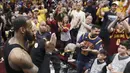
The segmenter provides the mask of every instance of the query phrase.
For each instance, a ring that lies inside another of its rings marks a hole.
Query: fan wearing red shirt
[[[117,53],[117,50],[119,45],[121,41],[129,39],[128,33],[130,32],[129,26],[130,27],[127,21],[125,20],[121,22],[117,22],[118,20],[122,20],[124,17],[123,13],[117,13],[117,18],[111,23],[110,24],[108,27],[108,31],[109,31],[111,35],[110,36],[110,42],[108,52],[109,56],[111,56],[116,53]],[[116,24],[116,26],[114,25]],[[115,26],[115,29],[114,27]]]
[[[60,33],[60,40],[62,41],[63,45],[62,49],[63,48],[65,48],[65,46],[69,43],[70,43],[71,38],[70,31],[70,27],[71,25],[69,23],[69,19],[67,15],[65,15],[62,21],[63,22],[58,22],[59,29]]]

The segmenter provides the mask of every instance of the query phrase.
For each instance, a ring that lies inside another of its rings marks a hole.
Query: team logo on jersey
[[[94,44],[88,41],[84,41],[84,47],[81,49],[89,49],[87,48],[91,49],[94,49]],[[88,55],[88,51],[86,51],[82,50],[81,53],[82,54],[86,56]]]

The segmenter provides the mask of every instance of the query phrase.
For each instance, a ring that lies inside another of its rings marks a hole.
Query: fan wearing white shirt
[[[105,67],[106,63],[105,58],[106,60],[107,54],[107,52],[103,49],[101,50],[100,50],[99,54],[98,54],[96,59],[95,59],[93,64],[89,73],[102,73],[102,69]],[[88,71],[84,72],[87,73],[87,72]]]
[[[82,35],[88,32],[90,32],[92,26],[92,22],[93,18],[92,18],[91,14],[87,14],[89,15],[86,15],[86,22],[82,22],[80,27],[78,31],[77,38],[77,42],[81,36]]]
[[[71,31],[71,35],[73,39],[71,40],[75,41],[73,43],[77,42],[76,41],[77,34],[82,22],[85,22],[85,14],[81,9],[82,6],[80,2],[76,4],[76,10],[73,10],[71,13],[72,19],[70,23],[71,25],[70,29]]]
[[[128,51],[130,48],[130,44],[129,40],[124,40],[123,42],[122,40],[118,48],[118,53],[114,56],[113,60],[107,67],[107,73],[124,73],[124,71],[127,65],[130,61],[130,57],[128,53]]]

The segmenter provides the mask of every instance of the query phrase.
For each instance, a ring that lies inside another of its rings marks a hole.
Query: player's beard
[[[27,40],[30,41],[34,41],[35,37],[34,35],[31,35],[31,32],[30,34],[27,30],[24,36],[24,40],[27,41]]]

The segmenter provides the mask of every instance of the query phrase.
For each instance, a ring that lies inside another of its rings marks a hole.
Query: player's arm
[[[125,18],[124,14],[122,13],[118,13],[118,15],[117,15],[121,21],[122,20],[124,21],[122,21],[120,22],[124,27],[127,32],[129,33],[130,31],[129,27],[130,29],[130,26],[127,20],[126,19],[124,20],[123,19]]]
[[[10,62],[14,65],[18,67],[22,70],[23,70],[24,73],[37,73],[38,71],[38,70],[37,66],[34,65],[31,58],[27,52],[20,49],[20,48],[16,48],[12,50],[10,54],[8,59],[9,59]],[[10,63],[10,65],[11,65],[11,64]]]
[[[115,23],[119,20],[118,19],[117,17],[113,22],[110,23],[107,29],[110,33],[113,32],[114,28],[114,26],[118,23]]]

